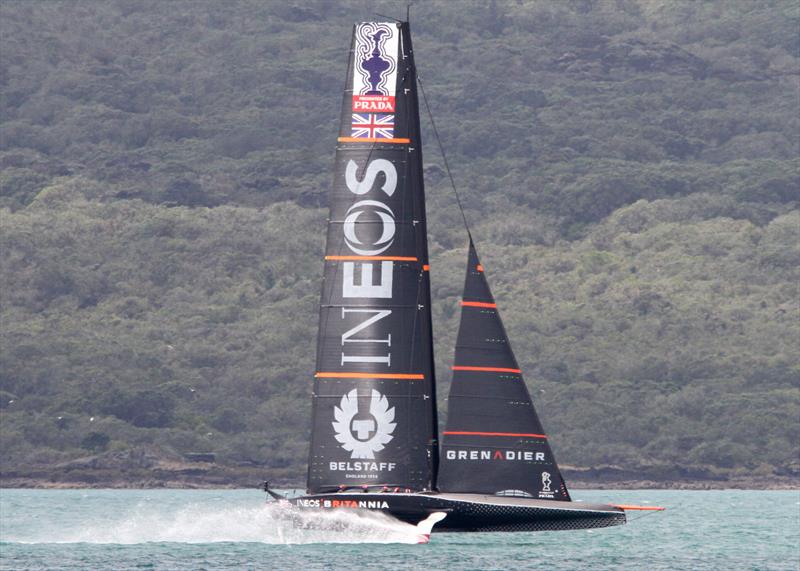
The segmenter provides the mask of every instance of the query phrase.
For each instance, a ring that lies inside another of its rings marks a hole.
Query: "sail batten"
[[[412,490],[434,489],[438,449],[430,307],[427,238],[415,71],[407,23],[364,22],[354,26],[343,100],[330,200],[312,408],[312,428],[307,491],[318,492],[351,487],[393,485]]]
[[[515,357],[474,245],[470,240],[461,315],[448,406],[447,426],[443,432],[442,457],[438,482],[440,491],[505,495],[510,491],[518,491],[543,499],[570,500],[569,494],[564,483]]]

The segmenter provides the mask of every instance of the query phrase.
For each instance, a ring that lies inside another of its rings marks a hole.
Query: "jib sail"
[[[443,438],[442,454],[438,482],[440,491],[525,496],[544,499],[571,500],[515,358],[474,246],[470,240],[460,326],[457,340],[453,378],[448,401],[448,416]]]
[[[331,194],[320,311],[317,363],[313,395],[313,419],[308,481],[309,493],[354,486],[384,486],[423,490],[433,488],[438,454],[426,224],[416,80],[408,23],[357,23],[352,39]]]

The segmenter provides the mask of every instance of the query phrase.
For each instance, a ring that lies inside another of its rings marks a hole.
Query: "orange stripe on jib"
[[[424,265],[423,266],[423,271],[428,271],[430,270],[430,266],[426,264]]]
[[[488,308],[495,308],[497,307],[495,303],[480,302],[468,301],[463,301],[462,299],[461,304],[463,306],[475,307]]]
[[[349,255],[339,256],[333,255],[335,256],[325,256],[325,260],[332,261],[405,261],[414,262],[419,260],[415,257],[391,256],[367,256]]]
[[[387,379],[410,380],[424,380],[424,374],[405,374],[383,373],[340,372],[317,372],[314,377],[321,378],[342,378],[365,379]]]
[[[353,143],[376,143],[399,144],[409,144],[411,141],[407,138],[395,138],[391,139],[377,138],[365,138],[343,137],[339,137],[338,140],[340,142]]]
[[[523,437],[530,437],[547,439],[547,436],[542,434],[522,433],[489,432],[461,431],[444,431],[443,434],[448,435],[463,435],[478,436]]]
[[[484,269],[482,265],[481,264],[477,264],[476,266],[476,270],[479,272],[484,272]]]
[[[501,372],[521,374],[521,370],[519,369],[508,368],[490,367],[461,366],[453,366],[450,368],[454,371],[468,371],[491,372]]]

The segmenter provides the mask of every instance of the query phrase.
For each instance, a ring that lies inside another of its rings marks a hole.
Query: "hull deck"
[[[309,495],[291,499],[290,503],[301,509],[356,509],[385,512],[403,521],[416,525],[433,512],[443,512],[448,515],[436,525],[435,531],[532,531],[565,530],[597,528],[625,524],[626,518],[623,509],[608,505],[474,494],[438,493],[340,492],[336,493]]]

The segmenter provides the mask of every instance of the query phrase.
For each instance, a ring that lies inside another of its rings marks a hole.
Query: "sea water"
[[[363,517],[347,510],[292,517],[275,504],[267,504],[258,490],[7,490],[0,490],[0,569],[183,569],[373,570],[418,569],[429,571],[539,569],[549,571],[585,569],[680,570],[800,570],[800,491],[594,491],[574,490],[573,497],[584,501],[666,506],[666,512],[628,512],[628,525],[594,530],[527,533],[434,533],[428,545],[417,545],[415,527],[381,515]]]

